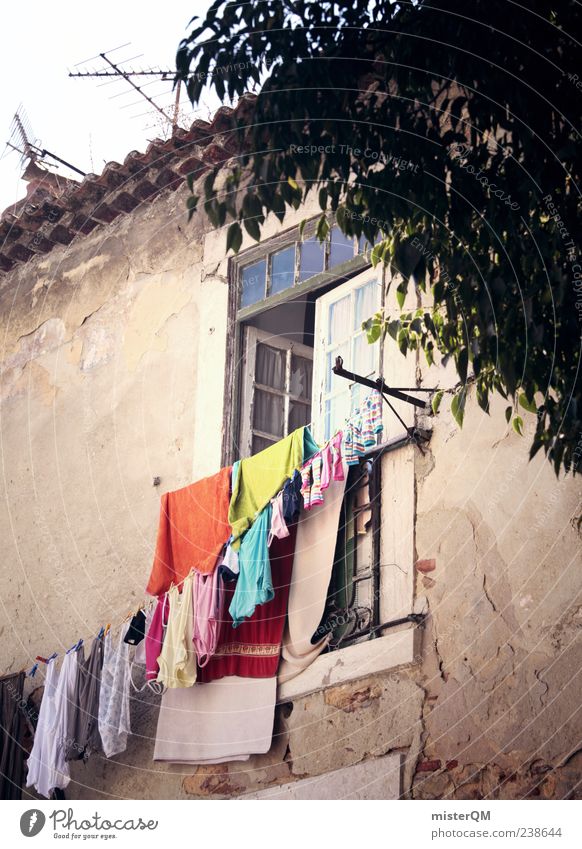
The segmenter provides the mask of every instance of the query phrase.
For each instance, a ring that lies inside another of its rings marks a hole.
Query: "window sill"
[[[326,688],[389,670],[416,662],[420,652],[421,630],[416,627],[408,627],[379,638],[354,645],[322,655],[310,666],[294,678],[278,686],[278,703],[292,700]]]

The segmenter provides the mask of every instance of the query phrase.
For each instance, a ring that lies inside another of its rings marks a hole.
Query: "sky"
[[[137,57],[123,66],[137,68],[173,68],[176,49],[181,38],[189,32],[188,23],[193,16],[203,14],[210,0],[174,0],[168,3],[154,3],[150,0],[100,0],[94,4],[57,0],[51,3],[29,0],[2,4],[0,21],[0,211],[25,195],[27,186],[21,179],[20,155],[4,145],[9,141],[13,116],[19,105],[23,106],[38,144],[85,172],[100,173],[108,160],[122,161],[130,150],[144,151],[150,139],[164,135],[163,120],[124,80],[103,85],[103,79],[70,79],[69,71],[103,68],[105,64],[98,54],[109,51],[110,59],[119,63]],[[162,107],[171,108],[174,99],[170,83],[156,82],[143,89]],[[184,126],[196,117],[208,118],[220,103],[209,96],[195,114],[184,96],[182,100]],[[57,171],[65,176],[76,176],[61,166]]]

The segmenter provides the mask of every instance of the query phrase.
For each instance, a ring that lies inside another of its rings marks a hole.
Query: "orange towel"
[[[229,538],[231,533],[228,517],[230,498],[231,467],[226,467],[216,474],[176,491],[162,494],[158,534],[155,557],[146,592],[156,596],[168,590],[172,583],[178,584],[184,580],[192,568],[204,574],[212,573],[223,545]]]

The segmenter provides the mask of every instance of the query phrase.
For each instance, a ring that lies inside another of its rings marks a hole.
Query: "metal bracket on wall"
[[[387,405],[405,429],[410,440],[420,447],[422,442],[427,442],[428,439],[421,430],[413,426],[408,427],[388,398],[390,396],[422,409],[426,409],[427,403],[408,394],[410,391],[432,393],[438,390],[433,388],[409,387],[389,387],[381,377],[374,380],[344,369],[342,357],[338,356],[332,369],[335,375],[359,384],[379,391]]]

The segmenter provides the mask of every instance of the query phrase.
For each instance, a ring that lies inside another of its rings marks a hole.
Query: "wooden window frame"
[[[248,324],[244,327],[243,360],[241,371],[241,399],[239,415],[240,419],[240,457],[247,457],[252,453],[252,440],[254,435],[270,439],[273,435],[258,431],[253,427],[255,388],[283,396],[284,400],[284,436],[288,435],[290,404],[292,400],[311,408],[311,398],[308,402],[291,394],[290,387],[292,356],[296,355],[313,362],[313,349],[300,343],[290,340],[282,341],[268,333]],[[259,385],[255,382],[256,370],[256,347],[259,342],[286,352],[285,386],[284,390],[277,390],[271,387]]]

